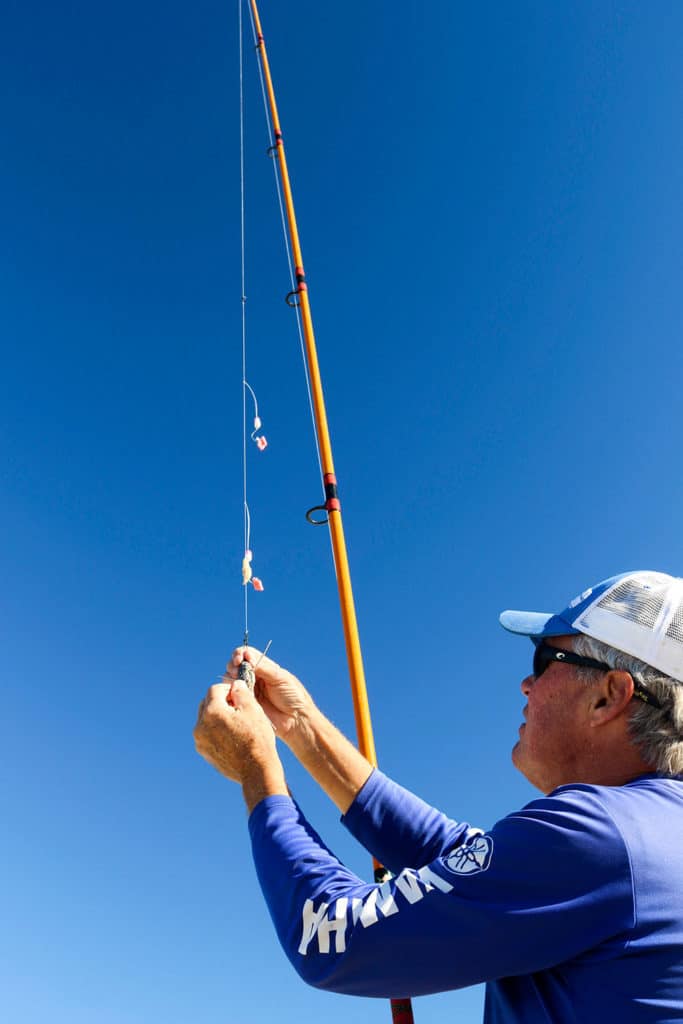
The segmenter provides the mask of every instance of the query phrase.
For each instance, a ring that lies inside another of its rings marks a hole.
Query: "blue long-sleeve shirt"
[[[283,948],[302,977],[316,987],[355,995],[405,997],[487,982],[486,1023],[604,1024],[605,1018],[636,1024],[683,1022],[683,780],[650,774],[621,787],[565,786],[501,820],[487,833],[453,821],[375,771],[342,820],[357,839],[396,875],[381,886],[364,883],[328,850],[292,800],[283,796],[268,797],[253,810],[249,823],[258,875]]]

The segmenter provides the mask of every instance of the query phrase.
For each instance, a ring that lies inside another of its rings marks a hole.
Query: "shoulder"
[[[574,827],[579,830],[590,829],[597,827],[610,827],[611,818],[606,797],[608,787],[580,784],[572,784],[560,787],[548,795],[535,799],[519,810],[508,815],[498,823],[534,822],[540,825],[544,824],[551,828],[555,827],[565,829]]]
[[[587,872],[595,878],[608,871],[613,872],[617,864],[628,870],[628,853],[621,829],[601,787],[582,785],[572,785],[559,788],[549,795],[535,800],[500,820],[490,832],[496,845],[512,852],[523,850],[528,864],[535,864],[540,874],[553,874],[564,865],[571,869],[572,874]]]
[[[631,926],[633,921],[633,882],[629,852],[620,829],[606,806],[598,787],[570,786],[535,800],[500,820],[484,835],[469,830],[460,844],[445,854],[437,866],[453,888],[453,896],[467,898],[468,904],[511,909],[522,915],[528,928],[532,919],[545,922],[539,934],[539,950],[543,945],[542,929],[551,918],[560,935],[573,921],[574,938],[588,928],[593,915],[599,912],[599,925],[591,926],[592,944]]]
[[[543,800],[533,802],[527,807],[532,808],[545,803],[574,820],[582,821],[585,827],[598,827],[607,832],[617,832],[626,838],[634,821],[643,826],[649,821],[658,821],[660,825],[664,816],[669,815],[680,818],[683,811],[683,779],[655,774],[641,776],[619,786],[602,786],[582,784],[575,784],[559,788]]]
[[[586,870],[598,876],[613,870],[619,863],[630,872],[632,855],[665,827],[683,836],[683,780],[649,774],[621,786],[612,787],[583,784],[573,784],[561,787],[501,819],[491,830],[491,834],[499,847],[515,850],[523,847],[531,860],[563,862],[571,863],[573,871]]]

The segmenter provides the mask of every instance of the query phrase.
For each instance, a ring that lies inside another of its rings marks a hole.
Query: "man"
[[[283,948],[303,978],[319,988],[367,996],[403,997],[487,982],[486,1022],[671,1022],[683,1020],[683,580],[658,573],[636,572],[611,578],[584,592],[559,614],[504,612],[500,622],[510,631],[529,636],[534,644],[533,672],[522,681],[525,721],[512,755],[515,766],[545,795],[483,833],[444,816],[376,771],[321,713],[299,680],[268,659],[239,648],[228,669],[228,682],[211,688],[201,705],[195,736],[198,751],[223,774],[243,784],[257,872]],[[323,844],[290,796],[276,748],[276,732],[342,811],[345,826],[396,876],[381,885],[368,885],[343,866]],[[257,680],[255,696],[236,677],[243,658],[254,663]]]

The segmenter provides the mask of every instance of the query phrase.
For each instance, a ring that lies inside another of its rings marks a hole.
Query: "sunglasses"
[[[614,667],[597,660],[579,655],[571,651],[565,651],[542,642],[535,646],[533,661],[533,674],[535,678],[540,677],[550,664],[555,662],[596,669],[602,671],[611,671]],[[634,689],[633,698],[659,709],[662,709],[662,705],[656,697],[638,680],[634,677]]]

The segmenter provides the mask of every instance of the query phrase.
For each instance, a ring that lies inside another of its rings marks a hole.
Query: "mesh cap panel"
[[[683,683],[683,579],[652,572],[637,572],[624,577],[585,606],[572,623],[576,629],[636,657],[678,681]]]
[[[683,607],[679,607],[672,618],[666,631],[666,636],[671,638],[683,644]]]
[[[625,581],[616,587],[599,601],[597,607],[602,608],[630,621],[637,623],[648,628],[653,629],[661,612],[664,601],[664,594],[659,587],[659,593],[653,590],[634,590],[632,581]]]

